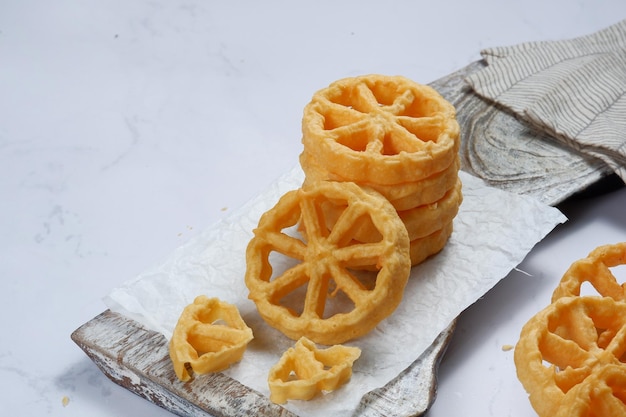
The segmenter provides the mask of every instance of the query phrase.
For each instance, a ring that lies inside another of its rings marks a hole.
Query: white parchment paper
[[[352,381],[340,389],[310,401],[290,401],[284,406],[300,416],[348,416],[357,406],[364,394],[387,383],[419,357],[462,311],[482,296],[522,261],[529,251],[557,225],[567,220],[560,211],[528,197],[513,194],[489,187],[482,180],[460,171],[464,199],[454,223],[454,232],[443,251],[420,265],[414,267],[401,304],[395,312],[367,336],[345,344],[361,347],[362,355],[354,365]],[[300,187],[304,176],[298,165],[255,199],[177,249],[164,261],[110,292],[104,299],[109,308],[139,322],[169,338],[183,308],[201,294],[218,298],[236,305],[255,336],[241,361],[223,373],[269,397],[267,378],[269,370],[294,342],[268,326],[259,316],[253,303],[247,299],[248,291],[244,283],[246,247],[262,213],[271,208],[285,192]]]

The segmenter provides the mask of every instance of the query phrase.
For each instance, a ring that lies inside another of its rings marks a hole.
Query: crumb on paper
[[[220,209],[222,212],[228,210],[228,207],[225,206]]]
[[[68,405],[70,401],[69,397],[67,396],[63,396],[62,399],[62,403],[63,407],[69,406]]]
[[[502,351],[509,351],[513,349],[514,347],[513,345],[509,344],[504,344],[502,347]]]

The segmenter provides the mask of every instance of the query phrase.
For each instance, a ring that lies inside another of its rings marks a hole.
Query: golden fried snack
[[[255,302],[258,311],[266,322],[294,340],[304,336],[318,343],[329,345],[337,344],[365,334],[396,309],[402,298],[411,267],[408,234],[396,211],[386,199],[372,190],[366,190],[351,182],[317,182],[283,195],[274,207],[263,214],[247,248],[245,281],[249,291],[249,298]],[[364,222],[372,222],[382,236],[378,242],[360,243],[353,240],[354,231]],[[320,206],[329,203],[346,206],[330,231],[328,227]],[[375,273],[364,279],[354,269],[376,269]],[[306,237],[299,236],[294,227],[301,221]],[[288,261],[290,265],[276,266],[277,258]]]
[[[626,303],[616,301],[609,297],[586,296],[560,298],[533,317],[524,325],[514,355],[518,378],[528,393],[531,404],[540,417],[553,417],[561,407],[578,407],[574,402],[582,400],[575,394],[569,392],[581,384],[592,383],[596,379],[603,379],[611,386],[611,382],[606,380],[604,367],[618,365],[622,374],[626,373],[625,355],[626,351]]]
[[[411,241],[428,236],[452,222],[458,212],[463,199],[462,190],[462,183],[459,179],[456,185],[437,202],[400,212],[399,215],[406,227]]]
[[[453,222],[451,221],[439,230],[425,237],[416,239],[410,242],[410,257],[412,266],[418,265],[431,256],[436,254],[442,250],[445,246],[453,231]]]
[[[170,358],[177,376],[180,380],[186,381],[192,378],[187,368],[188,364],[196,374],[222,371],[241,359],[248,343],[253,339],[253,332],[244,322],[235,306],[222,301],[216,298],[209,298],[205,296],[197,296],[193,303],[185,307],[175,327],[169,346]]]
[[[439,200],[457,184],[460,165],[460,159],[457,155],[452,164],[443,170],[419,181],[405,182],[394,184],[382,184],[375,182],[356,182],[361,186],[373,188],[387,198],[398,211],[403,211],[433,203]],[[332,173],[320,166],[308,152],[304,151],[300,156],[300,164],[305,174],[305,183],[323,180],[338,181],[352,181]]]
[[[392,185],[388,187],[394,187],[394,192],[389,193],[389,199],[393,206],[399,211],[409,210],[409,209],[433,203],[439,200],[448,192],[455,187],[459,180],[458,173],[460,166],[460,159],[458,156],[451,166],[442,171],[422,180],[418,181],[419,192],[409,193],[405,190],[401,193],[401,187],[404,185],[408,187],[410,183]],[[385,186],[380,186],[376,188],[382,188]],[[394,198],[395,194],[399,196]]]
[[[449,222],[439,230],[427,236],[410,241],[410,253],[411,265],[414,266],[420,264],[430,257],[440,252],[445,246],[453,231],[453,222]],[[375,268],[367,267],[361,267],[362,270],[372,270]]]
[[[302,122],[303,143],[305,150],[326,170],[346,180],[359,183],[382,184],[395,184],[421,180],[448,168],[457,157],[459,146],[459,128],[454,107],[431,87],[419,84],[400,76],[367,75],[342,79],[315,93],[310,103],[305,107]]]
[[[462,192],[462,182],[457,179],[455,186],[450,190],[438,201],[411,209],[403,211],[397,211],[399,216],[406,228],[411,241],[425,237],[434,233],[440,230],[454,219],[458,211],[463,199]],[[361,242],[374,242],[380,240],[380,234],[373,224],[366,222],[359,229],[355,230],[354,239]],[[336,220],[346,207],[334,204],[326,204],[321,207],[328,222],[328,226],[330,229]]]
[[[572,389],[566,394],[560,407],[554,417],[598,417],[602,416],[611,417],[626,417],[626,373],[623,365],[607,365],[589,376],[583,382]]]
[[[353,364],[359,357],[361,353],[360,348],[337,345],[324,349],[317,348],[313,342],[303,336],[296,342],[295,346],[287,350],[282,356],[279,361],[269,372],[268,381],[270,389],[270,401],[281,405],[290,399],[303,400],[309,400],[322,391],[332,391],[344,384],[351,378]]]
[[[626,242],[622,242],[615,244],[603,245],[593,250],[588,256],[573,263],[563,276],[558,286],[555,290],[552,297],[553,301],[563,297],[580,295],[581,286],[586,282],[590,283],[600,295],[607,296],[619,301],[626,301],[626,283],[619,284],[610,269],[617,266],[626,264]]]

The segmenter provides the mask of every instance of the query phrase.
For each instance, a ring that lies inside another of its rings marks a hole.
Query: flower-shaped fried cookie
[[[586,378],[584,382],[578,385],[567,393],[563,400],[562,405],[553,417],[597,417],[601,416],[612,417],[626,417],[626,373],[623,366],[617,365],[608,365]]]
[[[351,377],[353,364],[359,357],[361,353],[360,348],[337,345],[324,349],[317,348],[313,342],[303,337],[296,342],[295,346],[287,350],[276,365],[269,371],[268,382],[271,391],[270,400],[275,403],[282,404],[290,399],[309,400],[322,391],[331,391],[346,383]]]
[[[416,83],[404,77],[373,74],[342,79],[317,92],[304,110],[302,126],[304,148],[323,168],[347,181],[393,184],[424,179],[449,167],[458,156],[460,128],[457,121],[455,108],[431,87]]]
[[[304,336],[316,343],[333,345],[364,335],[395,310],[401,301],[410,272],[411,264],[408,232],[392,205],[382,196],[372,190],[366,190],[351,182],[331,182],[321,181],[284,194],[275,206],[263,214],[247,248],[246,257],[247,267],[245,281],[249,291],[249,298],[255,302],[258,312],[267,323],[295,341]],[[354,240],[355,232],[364,222],[373,224],[381,237],[375,242],[362,243]],[[343,207],[330,231],[322,209],[325,203]],[[304,232],[300,236],[292,230],[300,223]],[[373,272],[360,274],[361,270],[370,270]]]
[[[613,273],[611,272],[611,268],[626,264],[626,242],[611,244],[600,246],[593,250],[588,256],[573,263],[563,276],[558,286],[555,290],[552,297],[552,302],[562,297],[580,295],[582,285],[587,282],[592,285],[599,295],[610,297],[618,301],[626,301],[626,284],[620,284]]]
[[[184,309],[178,321],[169,344],[169,352],[177,377],[184,382],[191,378],[188,366],[197,374],[222,371],[241,359],[248,344],[253,338],[252,330],[244,322],[235,306],[215,298],[209,298],[202,295],[195,298],[194,302]]]
[[[626,399],[624,395],[624,377],[619,380],[609,378],[616,370],[606,371],[607,367],[617,367],[623,376],[626,372],[626,303],[616,301],[609,297],[588,296],[559,298],[528,321],[523,327],[514,357],[518,378],[528,393],[532,406],[540,417],[554,417],[557,412],[572,417],[577,415],[586,416],[604,416],[605,414],[569,414],[561,409],[589,409],[579,401],[591,401],[595,398],[602,386],[615,387],[610,389],[615,395],[604,393],[605,399],[611,396],[613,406],[619,402],[622,410],[626,410]],[[596,392],[578,396],[589,390]],[[623,414],[606,414],[614,417]]]

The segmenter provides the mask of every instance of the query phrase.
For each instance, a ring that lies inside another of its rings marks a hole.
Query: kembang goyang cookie
[[[596,416],[615,417],[626,416],[626,388],[623,378],[613,378],[606,372],[607,367],[617,368],[622,375],[626,375],[625,355],[626,351],[626,303],[616,301],[609,297],[586,296],[582,297],[563,297],[551,304],[531,319],[523,328],[514,355],[518,378],[528,393],[531,404],[540,417],[565,416],[569,417]],[[582,401],[592,401],[589,394],[579,395],[590,390],[599,394],[600,389],[605,391],[601,398],[611,410],[622,410],[616,413],[602,414],[595,408],[592,413],[575,414],[574,410],[589,410],[590,403],[583,407]]]
[[[316,343],[328,345],[338,344],[366,334],[394,311],[401,301],[411,268],[408,233],[393,206],[378,192],[361,187],[351,182],[318,181],[289,192],[282,196],[275,206],[263,214],[247,248],[245,282],[259,313],[267,323],[295,341],[304,336]],[[371,224],[380,238],[368,242],[355,241],[354,236],[363,223]],[[334,217],[329,229],[324,207],[331,207]]]
[[[197,296],[193,303],[185,307],[178,320],[169,344],[169,354],[177,377],[183,381],[188,381],[191,377],[188,367],[195,373],[200,374],[222,371],[241,359],[249,342],[253,339],[253,332],[242,319],[236,306],[222,301],[216,298],[209,298],[205,296]]]
[[[586,378],[583,382],[579,384],[569,391],[564,398],[563,402],[564,406],[560,407],[554,417],[598,417],[602,416],[611,417],[622,417],[626,416],[626,410],[624,404],[626,404],[626,373],[623,366],[617,365],[606,365]]]
[[[522,329],[514,357],[518,378],[528,393],[531,404],[540,417],[626,417],[626,309],[625,284],[620,282],[612,270],[616,267],[626,264],[626,242],[597,247],[588,256],[573,263],[563,276],[553,294],[551,304],[528,321]],[[583,293],[583,284],[591,284]]]
[[[302,336],[295,345],[284,353],[278,362],[270,371],[268,377],[268,383],[270,390],[270,401],[281,404],[291,399],[300,400],[310,400],[319,393],[335,390],[348,381],[351,377],[353,364],[359,357],[361,353],[360,348],[337,345],[324,349],[320,349],[311,341]]]
[[[607,296],[619,301],[626,301],[626,283],[620,283],[610,269],[626,264],[626,242],[620,243],[603,245],[590,252],[588,256],[573,263],[563,276],[558,286],[555,290],[552,297],[553,301],[563,297],[580,295],[582,286],[588,282],[598,294],[603,296]]]
[[[299,159],[305,175],[305,184],[321,180],[348,181],[375,189],[391,202],[405,223],[411,237],[411,258],[413,266],[442,249],[452,232],[452,221],[462,201],[461,184],[458,177],[459,163],[459,128],[454,107],[432,88],[399,76],[368,75],[340,80],[317,92],[304,110],[302,128],[304,149]],[[420,216],[424,213],[435,219],[434,224]],[[432,227],[425,233],[427,223]]]

